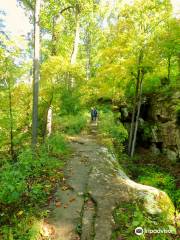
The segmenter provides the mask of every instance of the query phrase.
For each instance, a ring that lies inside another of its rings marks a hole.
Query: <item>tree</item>
[[[164,24],[169,17],[169,13],[171,8],[169,2],[161,2],[153,3],[152,1],[148,1],[142,4],[142,1],[136,1],[133,7],[132,6],[132,11],[134,11],[134,15],[130,16],[130,19],[135,18],[136,20],[134,24],[135,34],[136,30],[139,35],[135,42],[139,47],[137,71],[136,80],[136,89],[134,98],[132,118],[130,132],[128,148],[128,152],[130,156],[134,155],[138,125],[141,106],[142,86],[144,75],[147,71],[148,68],[145,66],[144,59],[144,55],[148,53],[149,47],[151,44],[154,34],[158,29],[161,24]],[[164,8],[167,8],[168,10],[165,14],[164,12]],[[139,5],[139,4],[141,4],[141,9]],[[136,118],[135,116],[136,113]]]
[[[12,39],[9,41],[9,36],[2,33],[0,36],[0,40],[2,47],[0,51],[0,56],[1,60],[0,67],[0,95],[1,99],[0,108],[1,109],[0,114],[0,132],[1,137],[0,142],[0,147],[4,152],[4,149],[8,148],[11,158],[14,162],[16,159],[18,149],[22,143],[21,139],[24,134],[23,130],[28,124],[26,120],[23,116],[25,111],[27,113],[30,110],[24,111],[25,109],[24,103],[26,106],[27,102],[28,96],[26,95],[28,91],[28,86],[25,91],[18,83],[18,79],[20,79],[23,74],[24,70],[24,65],[19,63],[22,58],[21,52],[20,50]],[[25,98],[26,100],[21,101],[21,98]]]
[[[33,73],[33,103],[32,122],[32,145],[35,146],[37,142],[38,128],[38,98],[39,90],[40,72],[40,24],[40,10],[41,0],[36,0],[35,4],[34,17],[34,54]]]
[[[45,3],[45,7],[42,12],[42,29],[50,34],[51,38],[49,42],[49,46],[45,45],[49,48],[49,56],[45,57],[45,61],[48,61],[49,58],[59,56],[63,57],[63,63],[66,67],[65,59],[69,58],[69,66],[66,73],[65,85],[68,90],[69,88],[69,93],[71,96],[72,91],[76,91],[74,86],[76,85],[74,76],[71,74],[75,68],[79,69],[77,59],[78,54],[79,50],[80,40],[80,30],[84,27],[79,25],[85,17],[85,12],[89,14],[92,10],[92,1],[84,2],[71,1],[59,2],[53,0]],[[46,107],[44,111],[44,121],[42,129],[42,134],[43,138],[51,132],[52,125],[53,103],[54,94],[56,82],[56,77],[50,79],[51,84],[48,84],[49,92],[48,90],[49,95],[46,96]],[[64,48],[66,49],[66,53],[64,55]],[[58,64],[62,64],[60,61]]]
[[[71,56],[71,58],[70,62],[72,65],[76,63],[76,60],[78,52],[79,39],[80,31],[80,18],[79,20],[80,16],[79,17],[80,13],[80,8],[79,4],[76,4],[75,9],[75,26],[74,41],[73,48]]]
[[[164,29],[159,32],[158,31],[158,36],[156,37],[157,49],[158,53],[161,57],[161,58],[165,60],[166,69],[166,75],[163,77],[167,79],[167,81],[166,83],[170,84],[171,80],[171,76],[172,70],[174,64],[177,60],[178,58],[178,54],[180,50],[180,45],[178,41],[178,40],[180,36],[179,31],[180,33],[179,22],[177,19],[171,19],[171,18],[166,21]]]

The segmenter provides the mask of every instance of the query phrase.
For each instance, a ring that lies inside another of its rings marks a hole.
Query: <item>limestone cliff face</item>
[[[152,150],[156,154],[162,154],[166,155],[169,160],[175,163],[180,159],[180,90],[172,91],[169,90],[164,92],[144,95],[143,97],[140,115],[138,131],[137,136],[137,142],[136,146],[144,147]],[[118,108],[121,114],[120,121],[122,121],[125,125],[128,130],[130,129],[131,118],[132,114],[132,109],[128,109],[128,104],[123,105],[120,103]]]
[[[150,133],[150,137],[151,147],[154,152],[158,153],[158,148],[162,152],[167,155],[167,156],[170,160],[175,161],[179,158],[180,158],[180,128],[178,112],[178,106],[180,106],[180,92],[176,92],[169,96],[160,94],[156,95],[155,95],[149,99],[148,116],[146,120],[147,122],[151,122]]]

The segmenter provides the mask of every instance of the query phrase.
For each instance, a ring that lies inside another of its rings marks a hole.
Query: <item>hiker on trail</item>
[[[97,112],[96,108],[94,107],[95,108],[91,108],[91,121],[95,121],[96,123],[98,113]]]
[[[98,120],[97,119],[97,115],[98,115],[96,108],[94,108],[94,121]]]

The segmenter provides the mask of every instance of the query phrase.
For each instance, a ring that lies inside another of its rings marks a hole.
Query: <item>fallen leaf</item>
[[[45,237],[54,236],[55,234],[55,227],[45,222],[44,221],[42,228],[40,232],[43,237]]]
[[[69,188],[67,186],[63,186],[62,189],[64,191],[65,191]]]
[[[72,198],[68,201],[71,202],[72,202],[76,200],[75,198]]]
[[[61,201],[60,203],[59,201],[55,203],[55,205],[58,209],[59,208],[62,206]]]
[[[17,214],[17,216],[21,216],[23,213],[22,209],[21,212],[20,210]]]
[[[53,182],[57,180],[53,177],[51,177],[50,180],[52,182]]]

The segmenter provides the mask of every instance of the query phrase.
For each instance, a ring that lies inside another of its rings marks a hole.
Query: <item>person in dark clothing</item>
[[[96,121],[97,120],[97,116],[98,114],[96,108],[94,107],[95,108],[91,108],[91,121]]]
[[[94,109],[94,121],[98,120],[97,119],[97,111],[95,107]]]

